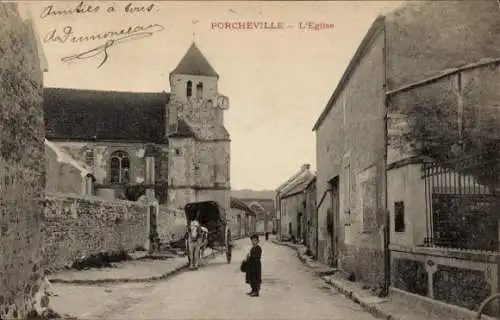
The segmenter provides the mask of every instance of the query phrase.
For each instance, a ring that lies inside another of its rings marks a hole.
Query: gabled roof
[[[314,176],[309,182],[306,186],[306,188],[309,188],[312,184],[316,183],[317,177],[315,174]]]
[[[193,42],[182,59],[180,61],[176,68],[170,74],[194,75],[220,77],[199,49],[194,42]]]
[[[279,196],[282,198],[288,197],[290,196],[301,192],[304,191],[315,178],[315,176],[311,174],[308,171],[308,173],[301,175],[295,182],[284,190],[284,192]]]
[[[254,204],[256,204],[262,208],[266,212],[270,213],[274,211],[274,199],[267,199],[261,198],[263,199],[251,198],[240,198],[252,208]]]
[[[233,197],[230,197],[230,207],[233,208],[245,211],[247,214],[251,215],[255,215],[255,212],[245,203],[241,200]]]
[[[310,166],[309,164],[303,164],[298,172],[288,179],[275,190],[277,194],[278,193],[283,191],[283,189],[284,189],[292,183],[302,174],[308,170],[309,170]]]
[[[61,88],[44,88],[44,116],[47,139],[100,140],[120,140],[164,143],[167,119],[166,108],[170,95],[164,92],[158,93],[146,93],[86,90]]]

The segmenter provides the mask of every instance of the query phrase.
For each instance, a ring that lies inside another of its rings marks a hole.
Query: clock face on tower
[[[217,107],[218,107],[224,110],[228,109],[229,105],[229,101],[227,97],[222,95],[219,95],[217,99]]]

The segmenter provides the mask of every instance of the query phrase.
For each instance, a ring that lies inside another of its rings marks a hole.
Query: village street
[[[360,306],[327,288],[322,280],[314,276],[309,269],[297,259],[295,251],[262,240],[263,256],[263,283],[261,296],[257,298],[247,297],[248,286],[244,284],[244,276],[239,270],[239,263],[248,250],[249,239],[239,240],[232,264],[227,264],[224,257],[218,257],[197,271],[187,271],[164,281],[145,283],[123,284],[100,286],[82,286],[63,284],[54,284],[53,289],[60,297],[52,297],[51,304],[59,314],[66,313],[79,319],[302,319],[329,319],[370,320],[375,318],[363,311]]]

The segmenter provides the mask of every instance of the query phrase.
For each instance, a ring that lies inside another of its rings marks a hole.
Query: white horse
[[[208,230],[206,227],[202,226],[201,225],[200,231],[201,229],[201,237],[199,255],[199,261],[203,263],[204,252],[208,244]]]
[[[200,226],[199,221],[193,220],[190,224],[186,239],[186,244],[188,251],[188,259],[190,263],[190,269],[198,269],[200,261],[202,254],[201,250],[204,250],[204,236],[206,228]]]

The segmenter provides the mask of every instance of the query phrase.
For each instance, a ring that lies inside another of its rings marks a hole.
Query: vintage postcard
[[[455,1],[14,1],[0,1],[0,319],[228,319],[344,319],[349,320],[392,319],[492,319],[500,317],[500,86],[500,2],[495,0]]]

